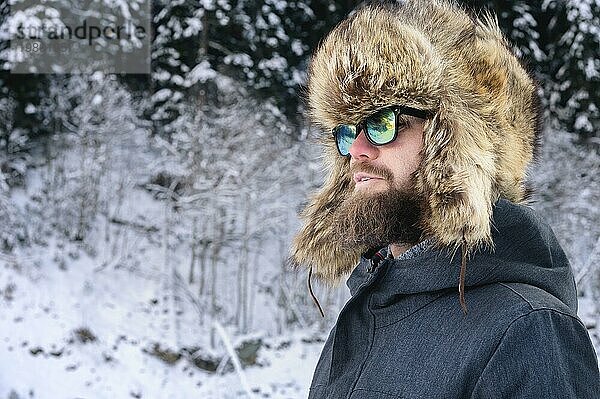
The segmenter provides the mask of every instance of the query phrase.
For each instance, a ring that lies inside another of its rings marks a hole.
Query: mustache
[[[380,176],[386,180],[393,181],[393,173],[387,168],[383,166],[378,166],[367,163],[357,163],[350,166],[350,175],[361,172],[375,175]]]

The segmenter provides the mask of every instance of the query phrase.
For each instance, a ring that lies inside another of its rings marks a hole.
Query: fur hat
[[[425,236],[433,239],[437,246],[463,250],[463,257],[482,247],[493,249],[491,234],[492,206],[500,196],[516,203],[525,202],[528,191],[525,186],[526,169],[537,145],[540,125],[536,84],[510,50],[494,16],[487,14],[480,18],[472,17],[454,3],[444,0],[409,0],[400,4],[368,4],[336,26],[326,37],[314,53],[309,67],[307,92],[308,106],[312,121],[325,131],[323,141],[328,175],[322,189],[313,195],[302,215],[304,225],[294,240],[292,254],[295,263],[309,266],[317,277],[332,284],[353,268],[367,248],[344,250],[334,241],[330,215],[353,190],[348,157],[339,157],[330,130],[338,125],[348,123],[355,124],[378,109],[399,104],[434,112],[434,116],[426,122],[423,137],[422,161],[416,173],[416,189],[425,199],[422,227]]]

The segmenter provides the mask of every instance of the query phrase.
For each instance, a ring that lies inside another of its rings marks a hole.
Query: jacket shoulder
[[[493,309],[497,330],[497,343],[475,386],[471,398],[504,397],[537,397],[598,398],[600,391],[600,379],[597,357],[586,328],[577,316],[576,311],[548,292],[538,287],[524,283],[509,283],[503,282],[480,287],[472,292],[477,296],[487,296],[492,302],[487,310]]]
[[[475,323],[484,322],[488,325],[495,326],[496,334],[499,334],[518,318],[537,310],[549,310],[577,318],[576,311],[567,305],[555,296],[541,288],[525,283],[497,282],[480,286],[467,288],[466,299],[468,310],[467,319]],[[452,292],[451,297],[455,297],[458,295]],[[459,320],[464,319],[458,315]]]
[[[507,328],[475,385],[471,398],[506,397],[528,397],[597,398],[600,393],[600,377],[596,355],[585,327],[576,316],[548,306],[540,306],[514,319]]]
[[[512,300],[516,306],[522,307],[523,311],[527,312],[531,310],[539,310],[544,309],[553,310],[573,316],[576,316],[576,309],[571,308],[555,296],[548,292],[538,287],[524,283],[497,283],[501,286],[509,290],[512,294]]]

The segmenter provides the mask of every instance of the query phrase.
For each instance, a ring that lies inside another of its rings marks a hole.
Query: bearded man
[[[576,288],[569,263],[550,227],[527,205],[526,170],[539,143],[540,119],[535,83],[510,50],[493,16],[471,17],[457,5],[444,0],[408,0],[402,4],[366,5],[335,27],[316,50],[309,67],[308,104],[313,121],[328,132],[324,138],[329,176],[303,213],[304,225],[294,241],[293,256],[296,263],[310,266],[310,274],[332,284],[352,270],[347,283],[352,296],[342,310],[326,342],[313,377],[309,399],[448,398],[600,398],[600,380],[597,359],[586,328],[577,316]]]

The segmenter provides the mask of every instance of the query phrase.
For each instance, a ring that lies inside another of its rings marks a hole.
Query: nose
[[[365,134],[363,130],[361,130],[349,149],[350,154],[352,159],[361,161],[372,160],[378,157],[378,148],[370,143],[367,139]]]

